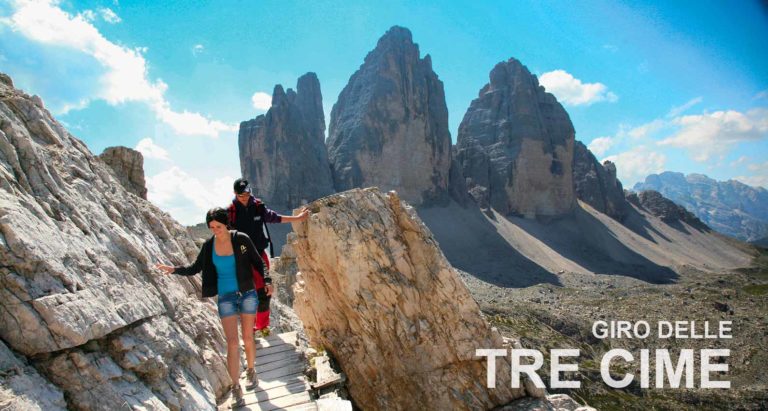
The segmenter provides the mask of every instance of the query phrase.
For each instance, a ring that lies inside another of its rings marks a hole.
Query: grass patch
[[[760,296],[768,294],[768,284],[760,284],[758,285],[749,285],[744,287],[743,290],[748,294],[755,296]]]
[[[768,249],[764,248],[758,248],[758,252],[755,256],[752,261],[752,265],[747,268],[742,268],[735,270],[746,275],[754,279],[768,281]]]

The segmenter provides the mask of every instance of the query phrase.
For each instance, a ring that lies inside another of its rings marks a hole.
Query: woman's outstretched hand
[[[175,267],[161,264],[156,264],[155,268],[156,268],[162,271],[163,273],[168,274],[172,274],[175,269]]]

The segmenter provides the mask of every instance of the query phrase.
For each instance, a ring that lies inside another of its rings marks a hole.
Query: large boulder
[[[310,204],[313,214],[307,222],[295,225],[296,236],[291,243],[300,269],[294,288],[294,308],[301,319],[312,343],[331,352],[347,375],[349,392],[355,403],[363,409],[411,410],[416,409],[490,409],[527,395],[525,389],[511,389],[509,358],[498,359],[496,389],[486,389],[486,358],[474,356],[477,348],[502,348],[504,343],[500,334],[485,321],[477,304],[455,270],[448,263],[430,232],[411,208],[401,201],[395,192],[384,194],[373,188],[352,190],[327,197]]]
[[[333,107],[327,145],[336,191],[342,191],[357,187],[377,186],[384,190],[396,190],[403,199],[414,205],[426,205],[442,202],[448,198],[451,157],[451,140],[448,128],[448,114],[442,82],[433,71],[430,56],[420,57],[418,45],[414,44],[409,30],[397,26],[391,28],[378,42],[376,48],[368,54],[360,68],[353,74]]]
[[[529,217],[555,217],[571,213],[576,203],[573,179],[574,129],[567,113],[552,94],[546,92],[535,77],[515,58],[496,65],[490,73],[490,82],[480,90],[478,98],[473,100],[459,127],[457,142],[457,158],[470,193],[481,207],[491,207],[502,213]]]
[[[144,162],[143,155],[139,152],[133,149],[120,146],[106,148],[103,153],[99,155],[99,158],[112,168],[115,176],[126,189],[127,191],[137,195],[143,199],[147,199],[147,190],[143,166]]]
[[[0,337],[14,356],[3,351],[3,358],[16,358],[43,372],[28,379],[41,387],[36,392],[15,382],[3,387],[3,395],[32,396],[30,400],[45,409],[54,409],[62,403],[57,391],[62,392],[68,409],[114,410],[122,407],[164,409],[214,409],[217,395],[223,394],[229,382],[224,359],[224,337],[212,302],[199,301],[200,280],[160,274],[151,267],[158,262],[183,264],[198,251],[185,229],[166,214],[139,196],[130,195],[104,162],[97,159],[83,143],[68,133],[45,109],[41,100],[12,88],[9,81],[0,81],[0,307]]]
[[[242,175],[254,185],[257,193],[270,207],[282,210],[294,208],[302,204],[333,193],[333,185],[328,157],[324,142],[325,122],[319,81],[315,73],[307,73],[298,79],[296,91],[289,88],[286,92],[280,84],[274,88],[271,107],[265,114],[240,124],[239,137],[239,150]]]
[[[575,141],[573,168],[573,176],[577,198],[585,202],[597,210],[621,222],[627,215],[630,208],[625,198],[623,186],[617,178],[616,165],[608,160],[601,165],[588,148],[581,141]]]

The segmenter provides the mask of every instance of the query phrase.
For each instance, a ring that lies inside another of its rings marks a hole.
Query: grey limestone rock
[[[26,392],[28,399],[46,410],[61,407],[60,391],[68,409],[119,409],[123,404],[146,409],[180,409],[182,403],[189,409],[212,409],[229,382],[224,359],[224,338],[213,303],[200,300],[200,279],[164,275],[152,268],[156,263],[185,264],[197,255],[197,248],[183,226],[140,196],[129,195],[110,168],[60,125],[42,105],[41,101],[9,86],[9,82],[0,82],[0,308],[0,337],[6,346],[40,372],[41,378],[25,372],[39,388]],[[113,345],[114,338],[130,339],[138,343]]]
[[[525,66],[514,58],[496,65],[490,73],[490,82],[480,90],[478,98],[473,100],[459,127],[457,146],[457,158],[470,193],[482,207],[491,207],[502,213],[520,215],[530,218],[541,216],[554,217],[570,213],[574,209],[576,199],[573,181],[574,128],[566,112],[553,95],[547,93]]]
[[[126,189],[144,199],[147,199],[147,190],[143,165],[144,164],[143,155],[134,149],[118,146],[106,148],[98,157],[113,169],[115,176]]]
[[[358,187],[379,186],[383,191],[396,190],[403,199],[414,205],[426,205],[444,201],[448,198],[451,157],[451,141],[448,129],[448,115],[442,83],[432,69],[430,56],[420,57],[418,45],[413,43],[410,31],[405,28],[394,26],[380,39],[375,49],[368,54],[359,69],[353,74],[341,93],[331,112],[331,121],[327,145],[333,172],[334,185],[338,192]]]
[[[65,410],[66,404],[63,394],[58,388],[49,382],[23,360],[14,354],[4,343],[0,340],[0,406],[3,410],[12,411],[32,411]]]
[[[696,228],[705,230],[709,230],[709,227],[693,214],[681,206],[670,200],[657,191],[651,190],[646,190],[639,193],[626,192],[627,201],[648,211],[655,216],[659,217],[663,221],[669,224],[682,221]]]
[[[587,203],[597,210],[608,215],[616,220],[621,222],[626,216],[629,210],[629,206],[625,198],[623,186],[616,176],[616,165],[609,161],[601,165],[595,157],[583,143],[576,140],[575,144],[573,166],[573,176],[577,198]]]
[[[275,86],[272,98],[272,106],[265,114],[241,123],[239,133],[239,150],[242,175],[252,183],[256,193],[271,207],[280,210],[285,210],[295,208],[305,203],[333,193],[333,185],[328,157],[324,141],[325,122],[323,112],[319,80],[314,73],[308,73],[299,78],[296,91],[289,88],[286,93],[281,85]]]

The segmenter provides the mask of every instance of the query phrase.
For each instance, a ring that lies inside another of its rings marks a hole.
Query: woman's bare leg
[[[227,368],[233,384],[239,384],[240,366],[238,330],[238,319],[237,315],[227,316],[228,317],[221,318],[223,328],[226,339],[227,347]]]
[[[253,368],[255,359],[255,345],[253,337],[253,326],[256,315],[254,314],[241,314],[241,323],[243,339],[245,349],[247,364],[247,368]]]

